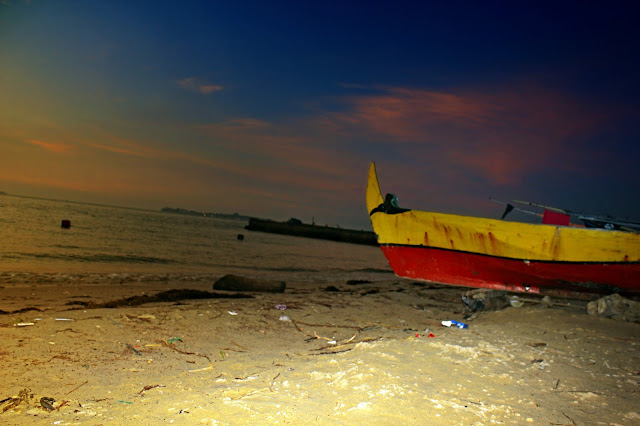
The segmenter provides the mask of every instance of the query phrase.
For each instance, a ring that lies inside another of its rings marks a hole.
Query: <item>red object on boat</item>
[[[564,214],[565,213],[554,212],[545,208],[543,218],[542,224],[568,226],[570,222],[570,215]]]

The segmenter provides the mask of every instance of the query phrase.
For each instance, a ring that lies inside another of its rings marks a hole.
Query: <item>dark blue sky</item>
[[[628,2],[481,3],[477,2],[333,2],[281,1],[271,2],[29,1],[0,1],[0,189],[11,193],[152,208],[175,206],[205,211],[237,212],[283,220],[292,217],[351,227],[369,227],[363,192],[369,161],[376,161],[383,191],[397,193],[403,206],[428,210],[498,217],[502,211],[487,198],[524,199],[563,208],[638,217],[640,112],[638,107],[640,64],[639,10]]]

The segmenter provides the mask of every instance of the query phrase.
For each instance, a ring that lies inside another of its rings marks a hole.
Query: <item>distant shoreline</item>
[[[151,212],[159,212],[158,210],[148,209],[136,207],[123,206],[97,203],[76,201],[71,200],[42,197],[11,194],[0,192],[0,195],[4,195],[12,197],[27,199],[62,202],[67,203],[81,205],[87,205],[101,207],[117,208],[124,209],[140,211]]]
[[[249,216],[242,215],[238,213],[227,214],[223,213],[203,212],[196,211],[179,208],[175,208],[165,207],[161,209],[161,212],[174,214],[178,214],[191,216],[206,217],[225,219],[242,220],[249,220]]]
[[[204,213],[178,208],[175,209],[167,207],[159,210],[146,208],[135,207],[116,205],[86,202],[63,199],[42,197],[22,195],[10,194],[0,190],[0,195],[2,195],[19,198],[28,199],[62,202],[80,205],[87,205],[101,207],[115,208],[139,211],[159,213],[167,213],[182,214],[194,216],[200,216],[244,220],[248,220],[250,216],[241,215],[237,213],[230,214],[218,213]]]

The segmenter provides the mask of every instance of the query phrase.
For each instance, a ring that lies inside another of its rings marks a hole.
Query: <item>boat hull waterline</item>
[[[389,202],[393,198],[388,195],[386,201],[381,195],[374,162],[370,166],[367,190],[367,206],[374,231],[380,246],[395,274],[405,278],[472,287],[511,291],[573,296],[582,293],[640,295],[640,235],[632,232],[578,228],[554,225],[532,224],[402,209]]]

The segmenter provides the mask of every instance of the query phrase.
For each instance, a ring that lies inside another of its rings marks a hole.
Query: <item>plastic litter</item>
[[[277,304],[273,307],[276,309],[281,310],[286,310],[287,308],[288,307],[284,304]]]
[[[461,329],[468,328],[468,325],[464,323],[453,320],[449,320],[451,321],[442,321],[441,323],[442,325],[447,327],[456,326],[456,327]]]
[[[518,296],[512,296],[509,302],[512,307],[514,307],[518,308],[523,306],[524,303],[521,299],[520,301]]]
[[[432,338],[436,337],[430,330],[430,329],[426,328],[423,334],[417,333],[415,335],[416,339],[417,338],[423,337]]]
[[[48,397],[43,397],[40,399],[40,403],[43,408],[48,411],[51,411],[55,409],[54,405],[53,405],[55,402],[54,398]]]
[[[282,316],[280,316],[279,320],[281,321],[290,322],[291,320],[288,316],[284,315]]]

